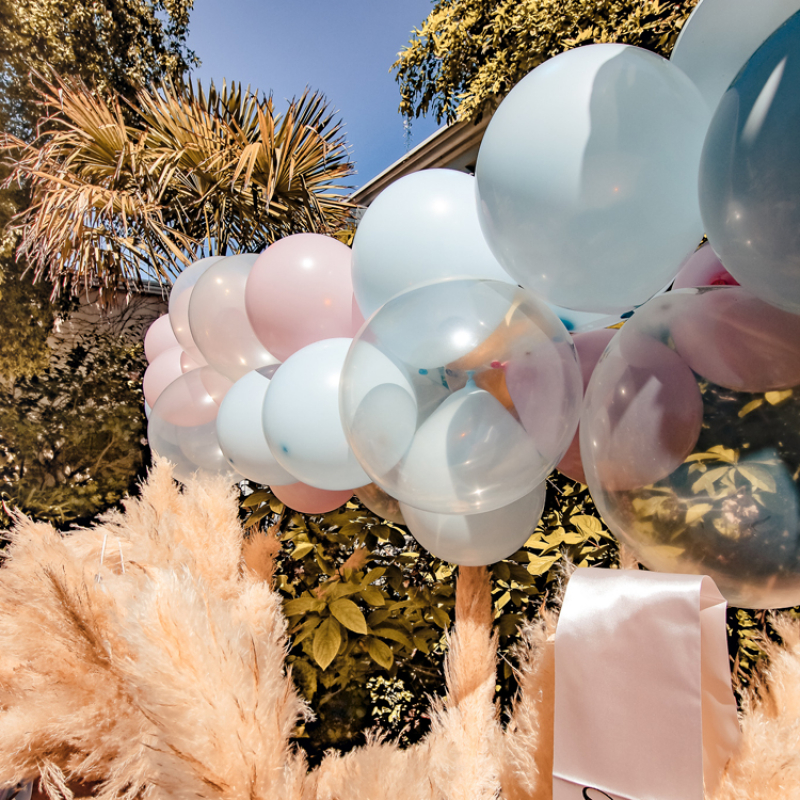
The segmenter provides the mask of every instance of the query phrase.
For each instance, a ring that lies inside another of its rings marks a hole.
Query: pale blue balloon
[[[798,11],[760,47],[744,67],[723,97],[709,127],[702,155],[699,184],[701,211],[710,243],[725,267],[741,285],[763,300],[791,312],[800,314],[800,15]]]
[[[555,304],[584,311],[622,313],[648,300],[675,276],[682,261],[699,245],[703,232],[697,198],[697,170],[710,112],[696,87],[682,71],[657,54],[626,45],[600,44],[580,47],[552,58],[523,78],[503,100],[488,127],[480,149],[476,170],[481,224],[488,243],[504,268],[517,282]]]

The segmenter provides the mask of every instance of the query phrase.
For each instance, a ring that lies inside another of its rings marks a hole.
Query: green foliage
[[[10,179],[31,188],[31,204],[11,228],[21,236],[19,253],[27,258],[37,274],[76,288],[97,281],[105,290],[137,282],[144,276],[161,281],[175,276],[206,249],[210,255],[260,251],[266,244],[289,234],[306,231],[333,232],[350,223],[350,209],[339,181],[353,170],[340,127],[320,94],[305,93],[282,114],[275,113],[271,97],[258,96],[236,84],[216,89],[166,83],[138,92],[135,104],[125,106],[120,96],[102,97],[80,82],[58,80],[41,86],[44,115],[38,125],[38,138],[31,144],[7,135],[3,146],[14,166]]]
[[[37,97],[28,80],[31,68],[45,74],[50,68],[61,74],[79,77],[103,94],[114,91],[132,100],[139,88],[154,80],[166,78],[181,79],[191,65],[199,63],[185,45],[193,0],[128,0],[124,3],[100,0],[0,0],[0,128],[26,138],[30,136],[39,113],[36,105]]]
[[[442,661],[446,647],[445,633],[453,623],[455,568],[420,548],[404,528],[382,520],[354,501],[336,511],[320,516],[306,516],[286,510],[267,488],[246,487],[241,501],[247,529],[267,524],[279,535],[282,545],[275,581],[283,599],[292,643],[288,661],[304,696],[310,701],[318,719],[300,732],[300,741],[314,760],[328,747],[346,748],[357,743],[360,731],[377,724],[406,743],[418,740],[428,730],[427,697],[443,692]],[[539,527],[526,545],[510,558],[492,567],[492,591],[502,656],[500,701],[508,704],[516,688],[508,658],[517,640],[520,621],[534,617],[552,596],[568,562],[583,565],[616,563],[615,541],[597,518],[587,490],[555,473],[551,478],[550,498]]]
[[[696,0],[678,3],[655,0],[439,0],[393,65],[401,93],[400,111],[407,117],[433,113],[439,121],[472,120],[493,109],[518,81],[540,63],[571,48],[590,43],[619,42],[638,46],[668,55]]]
[[[38,519],[48,520],[59,526],[87,522],[92,516],[118,502],[125,493],[132,490],[145,462],[145,426],[141,381],[144,368],[143,346],[108,331],[89,329],[51,349],[48,366],[32,376],[0,379],[0,489],[4,503]],[[2,513],[2,525],[9,525],[8,516]]]

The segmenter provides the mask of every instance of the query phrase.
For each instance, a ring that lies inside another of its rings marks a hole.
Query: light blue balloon
[[[486,239],[498,260],[515,281],[553,303],[567,308],[612,314],[626,311],[647,301],[674,277],[684,259],[698,246],[703,232],[697,198],[697,171],[710,113],[699,91],[679,68],[654,53],[626,45],[602,44],[579,47],[546,61],[520,81],[498,107],[482,141],[476,168],[480,220]]]
[[[791,312],[800,314],[800,15],[799,11],[771,36],[749,60],[722,98],[708,130],[701,161],[699,184],[701,211],[709,241],[725,267],[741,285],[763,300]]]

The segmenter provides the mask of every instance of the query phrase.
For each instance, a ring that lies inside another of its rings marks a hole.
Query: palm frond
[[[352,208],[345,199],[347,188],[341,183],[353,170],[340,125],[321,94],[307,91],[281,115],[275,113],[272,97],[255,94],[235,83],[209,88],[160,84],[141,91],[126,120],[119,97],[98,97],[82,83],[58,78],[39,81],[44,113],[38,127],[38,138],[29,144],[6,134],[0,143],[13,168],[9,180],[29,184],[33,203],[12,225],[21,235],[19,253],[27,258],[38,275],[49,274],[59,286],[79,287],[91,284],[110,289],[148,279],[169,281],[202,251],[219,254],[259,250],[276,239],[300,231],[336,232],[350,224]]]

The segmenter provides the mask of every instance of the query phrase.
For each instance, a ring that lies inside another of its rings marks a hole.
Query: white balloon
[[[359,224],[352,247],[352,279],[356,300],[365,320],[395,294],[432,281],[450,277],[467,277],[488,278],[515,284],[497,261],[485,241],[478,220],[474,177],[454,170],[432,169],[416,172],[399,179],[386,188],[369,206]]]
[[[800,9],[800,0],[701,0],[683,27],[670,57],[671,61],[688,75],[700,91],[713,113],[722,96],[747,61],[766,39],[791,16]]]
[[[550,467],[523,428],[493,395],[477,386],[470,380],[464,388],[453,393],[437,408],[419,428],[398,473],[396,484],[384,484],[381,476],[373,475],[373,480],[402,502],[421,509],[438,513],[472,514],[494,510],[517,500],[545,478]]]
[[[199,353],[191,333],[189,321],[189,305],[193,289],[200,277],[215,263],[222,259],[221,255],[201,259],[191,265],[178,276],[170,292],[169,303],[169,319],[175,336],[184,351],[191,355],[196,360]]]
[[[703,233],[697,194],[697,177],[701,151],[710,113],[698,90],[680,69],[657,54],[627,45],[602,44],[579,47],[546,61],[517,84],[499,106],[482,141],[477,164],[479,215],[488,243],[507,272],[522,285],[558,305],[586,311],[610,313],[624,312],[648,300],[674,276],[683,260],[696,247]]]
[[[299,481],[320,489],[337,491],[365,485],[371,481],[359,464],[346,440],[339,413],[339,386],[342,367],[352,340],[339,338],[320,341],[301,349],[289,357],[274,375],[264,403],[263,419],[264,431],[271,450],[279,464]]]
[[[537,526],[543,510],[547,485],[543,482],[532,491],[513,503],[489,512],[467,515],[439,514],[421,510],[401,502],[400,508],[407,527],[418,542],[435,556],[449,562],[467,566],[480,566],[492,564],[510,556],[524,545]]]
[[[254,370],[238,380],[227,393],[221,403],[216,422],[219,443],[226,460],[244,477],[261,484],[281,486],[297,482],[294,476],[282,468],[270,451],[263,429],[263,407],[271,381],[259,370]]]
[[[200,352],[210,366],[234,382],[252,370],[275,364],[279,360],[266,350],[257,338],[246,312],[245,299],[245,290],[247,279],[258,256],[254,254],[241,254],[227,257],[211,265],[198,280],[192,292],[189,308],[189,320],[193,339]]]

